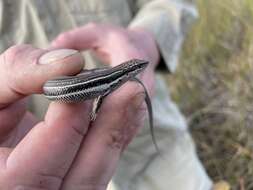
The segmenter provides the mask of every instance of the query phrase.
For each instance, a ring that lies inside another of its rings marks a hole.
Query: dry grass
[[[215,181],[225,180],[231,185],[232,189],[248,190],[253,189],[253,0],[198,0],[198,4],[200,16],[188,37],[185,43],[181,58],[181,62],[177,72],[173,76],[169,76],[168,81],[174,99],[179,105],[187,117],[200,157],[204,163],[210,176]]]

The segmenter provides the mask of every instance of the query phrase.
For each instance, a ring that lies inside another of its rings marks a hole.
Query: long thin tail
[[[145,97],[145,102],[147,106],[148,110],[149,120],[150,130],[153,143],[157,152],[160,153],[160,151],[158,147],[158,144],[157,144],[154,132],[153,115],[153,111],[151,102],[150,97],[146,88],[144,84],[143,84],[141,80],[135,77],[134,76],[131,80],[138,82],[143,88],[144,89]]]

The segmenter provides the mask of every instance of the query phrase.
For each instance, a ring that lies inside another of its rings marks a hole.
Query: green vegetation
[[[201,159],[204,163],[210,175],[214,181],[226,180],[231,186],[231,189],[253,189],[253,79],[253,0],[197,0],[198,7],[200,16],[188,36],[185,42],[181,58],[180,65],[176,73],[172,76],[168,76],[168,82],[171,89],[173,98],[178,104],[187,117]]]

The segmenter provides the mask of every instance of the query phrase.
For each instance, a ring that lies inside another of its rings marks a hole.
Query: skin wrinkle
[[[16,83],[7,83],[9,82],[6,83],[9,89],[12,93],[12,94],[16,96],[16,99],[25,97],[26,95],[22,93],[22,90],[17,90],[17,86],[16,88],[14,84]]]
[[[7,79],[7,76],[10,76],[10,70],[8,66],[8,64],[6,60],[7,60],[6,55],[7,53],[5,52],[2,54],[3,58],[3,62],[2,66],[6,68],[2,70],[7,70],[6,73],[7,73],[5,78],[4,76],[3,79],[2,79],[7,86],[6,85],[7,89],[6,89],[8,93],[9,90],[11,94],[12,93],[17,96],[19,96],[19,94],[14,91],[13,90],[10,86],[10,85]],[[9,105],[9,101],[8,103],[4,102],[2,103],[3,105],[3,107],[8,107]],[[5,75],[0,75],[3,76]]]
[[[120,107],[124,109],[117,109],[116,107],[115,113],[120,116],[116,117],[116,118],[120,118],[120,119],[119,123],[123,123],[125,127],[114,127],[116,126],[111,127],[108,131],[110,137],[106,143],[110,148],[115,149],[114,148],[123,150],[131,140],[133,137],[135,133],[140,127],[142,119],[139,117],[144,118],[147,109],[144,103],[144,92],[139,92],[137,93],[132,95],[125,100],[124,101]],[[139,87],[137,87],[137,91],[141,91]],[[132,121],[131,118],[136,118]],[[136,116],[136,112],[137,114],[139,116]],[[142,102],[139,101],[142,100]],[[137,100],[137,105],[136,103]]]
[[[82,121],[83,125],[79,125],[79,127],[75,124],[73,124],[74,122],[71,123],[69,127],[70,128],[72,128],[74,132],[75,133],[81,138],[82,138],[86,135],[88,131],[88,127],[85,128],[82,126],[85,126],[86,123],[87,125],[88,126],[87,120]],[[85,112],[82,114],[87,115],[91,112],[88,111],[92,109],[92,105],[90,100],[83,102],[81,106],[86,107]],[[54,122],[51,122],[51,119],[46,116],[44,122],[46,126],[50,127],[56,125]],[[69,103],[68,106],[72,106],[71,107],[76,105],[78,103]],[[60,104],[64,104],[66,103],[62,103]],[[76,139],[75,137],[74,139]]]
[[[16,79],[17,75],[13,75],[13,66],[15,71],[16,69],[18,64],[17,63],[17,59],[19,60],[23,57],[21,56],[20,58],[20,53],[21,55],[25,52],[30,52],[32,48],[32,46],[28,45],[21,45],[21,47],[17,45],[15,46],[13,46],[3,53],[4,59],[4,63],[5,63],[7,72],[5,73],[7,73],[5,78],[6,80],[7,87],[14,96],[15,94],[16,98],[23,97],[26,95],[22,93],[22,90],[18,90],[17,85],[18,84],[14,84],[19,80]],[[8,63],[7,60],[10,60]],[[11,77],[8,80],[7,78]],[[19,71],[19,70],[20,69],[16,70]]]
[[[18,97],[22,97],[25,95],[21,93],[20,93],[13,88],[8,81],[11,81],[6,79],[8,78],[6,77],[4,77],[5,80],[3,81],[7,80],[7,82],[4,83],[7,85],[7,90],[10,90],[10,93],[12,93]],[[6,59],[6,53],[4,53],[3,56],[3,62],[4,64],[2,65],[8,65]],[[3,107],[5,108],[9,106],[9,103],[3,103]],[[9,71],[11,70],[7,68],[9,68],[8,66],[5,70],[7,69],[7,74],[8,77],[10,74],[10,72],[8,72]]]
[[[32,186],[22,185],[16,185],[18,186],[14,187],[14,190],[51,190],[47,188],[40,188]]]
[[[7,179],[10,179],[11,181],[5,180],[3,181],[7,184],[8,184],[9,189],[13,189],[18,188],[26,190],[30,189],[31,190],[43,189],[48,190],[57,190],[60,188],[63,178],[61,178],[61,176],[52,175],[50,174],[40,173],[36,173],[36,174],[32,172],[26,173],[27,172],[20,173],[16,171],[13,171],[7,170],[6,173]],[[12,182],[13,177],[21,175],[26,176],[33,179],[33,180],[26,182],[26,178],[25,178],[21,181],[13,181]],[[8,177],[8,176],[12,176],[12,177]],[[1,186],[0,187],[1,190]]]
[[[64,177],[63,177],[59,175],[50,174],[41,172],[36,174],[38,177],[36,178],[41,179],[42,176],[42,179],[45,178],[45,181],[56,181],[55,183],[61,184],[63,180]],[[42,181],[44,180],[40,180],[39,185],[42,186],[43,186],[43,183],[46,183]]]
[[[70,131],[72,131],[74,136],[76,137],[72,139],[76,141],[78,139],[83,139],[83,138],[85,135],[87,131],[87,130],[82,132],[79,128],[74,125],[69,125],[69,128],[73,130]],[[44,127],[52,127],[56,124],[49,124],[45,121],[47,120],[43,121],[41,124],[46,126]],[[79,142],[75,143],[71,142],[71,144],[75,145],[81,143]]]
[[[14,70],[18,71],[20,67],[20,64],[23,65],[23,61],[21,64],[20,60],[25,60],[25,63],[28,59],[30,57],[26,55],[30,55],[34,50],[34,48],[30,45],[16,45],[11,47],[5,52],[4,51],[5,56],[5,61],[7,66],[7,76],[10,76],[15,77],[16,75],[17,74],[13,75],[13,70]],[[26,63],[25,66],[29,64],[30,63]],[[9,62],[6,61],[7,60],[9,60]],[[13,80],[9,80],[7,81],[11,81]],[[14,80],[16,79],[14,78],[13,78]]]
[[[27,60],[28,60],[27,63],[26,65],[22,65],[22,63],[16,64],[16,68],[15,70],[17,71],[14,77],[7,81],[10,81],[10,83],[9,87],[18,94],[25,96],[29,92],[27,88],[27,86],[22,84],[23,81],[27,81],[26,79],[28,76],[28,79],[31,72],[31,71],[36,72],[36,68],[34,62],[35,64],[38,60],[38,56],[42,56],[43,52],[39,52],[39,50],[32,50],[34,51],[30,52],[27,58],[24,59]],[[31,56],[33,53],[37,55],[36,57]],[[20,69],[19,68],[20,66],[24,68]],[[43,87],[41,86],[38,88],[40,89]],[[22,93],[22,92],[26,92],[27,93]],[[30,60],[30,62],[28,62],[28,61]],[[38,89],[35,90],[38,91]],[[22,80],[19,79],[24,79]],[[25,89],[22,89],[23,88]]]
[[[122,149],[122,148],[126,142],[127,136],[128,134],[126,128],[129,128],[130,125],[125,123],[124,121],[125,125],[125,127],[123,128],[112,128],[109,133],[109,138],[106,143],[108,147],[112,148],[113,149]]]

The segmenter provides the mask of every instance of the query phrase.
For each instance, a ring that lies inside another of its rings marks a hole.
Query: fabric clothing
[[[0,0],[0,52],[15,44],[29,43],[41,48],[47,48],[53,39],[62,32],[87,24],[89,22],[108,23],[124,27],[138,27],[145,28],[154,34],[159,49],[167,67],[171,72],[175,71],[177,64],[179,51],[185,35],[192,22],[197,16],[197,12],[194,5],[184,0],[53,0]],[[154,112],[155,132],[159,145],[164,152],[163,157],[157,155],[153,146],[148,128],[148,126],[143,129],[135,140],[130,144],[128,149],[124,152],[117,171],[114,177],[114,183],[109,188],[120,190],[148,189],[159,190],[177,189],[178,190],[206,190],[211,188],[211,183],[196,155],[194,145],[187,129],[186,122],[184,118],[176,106],[170,98],[169,92],[162,76],[157,73],[156,80],[156,88],[155,95],[152,101]],[[31,98],[30,105],[31,109],[38,117],[42,118],[49,103],[44,97],[38,95]],[[84,55],[89,67],[94,67],[98,64],[87,51]]]

